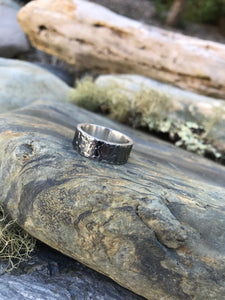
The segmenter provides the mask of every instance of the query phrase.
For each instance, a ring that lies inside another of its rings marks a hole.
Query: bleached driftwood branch
[[[225,45],[183,35],[143,24],[119,15],[101,6],[82,0],[36,0],[26,5],[18,14],[18,21],[34,46],[56,56],[79,69],[94,69],[104,72],[127,73],[135,73],[147,76],[165,82],[171,83],[182,88],[217,97],[225,98]]]

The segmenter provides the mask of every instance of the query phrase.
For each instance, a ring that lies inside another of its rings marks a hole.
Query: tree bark
[[[166,19],[166,24],[169,26],[177,26],[177,24],[184,9],[186,4],[186,0],[174,0],[174,1],[168,13],[167,20]]]
[[[221,98],[225,98],[225,67],[225,46],[221,44],[190,37],[151,26],[146,26],[141,23],[116,14],[105,8],[90,2],[78,0],[57,0],[53,1],[47,0],[36,0],[26,5],[18,14],[18,21],[34,46],[61,59],[79,69],[94,69],[100,72],[111,73],[134,73],[147,76],[164,82],[168,82],[179,87],[196,92]]]
[[[123,286],[148,299],[222,299],[225,292],[224,274],[225,270],[225,206],[224,202],[225,194],[224,188],[225,172],[224,168],[205,159],[183,151],[149,136],[68,104],[51,102],[39,102],[28,107],[0,116],[0,158],[1,162],[0,175],[0,201],[11,215],[28,232],[45,243],[69,256],[110,277]],[[73,150],[72,143],[75,125],[82,122],[87,122],[99,124],[119,130],[130,136],[136,142],[127,165],[119,166],[109,165],[84,158]]]

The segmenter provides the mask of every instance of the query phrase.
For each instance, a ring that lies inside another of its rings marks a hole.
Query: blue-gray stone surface
[[[89,300],[140,300],[144,298],[136,295],[120,286],[108,278],[88,268],[76,261],[63,255],[40,243],[35,253],[29,261],[20,265],[18,269],[0,276],[0,300],[26,300],[30,299],[35,300]]]
[[[20,27],[17,21],[17,14],[20,8],[20,6],[15,2],[11,0],[1,0],[0,3],[0,57],[12,58],[13,57],[29,50],[30,48],[28,41],[24,33]]]
[[[36,100],[41,100],[48,101],[48,100],[64,102],[68,101],[69,91],[70,93],[70,87],[60,79],[44,69],[27,62],[12,59],[8,59],[0,58],[0,113],[21,107],[26,105]]]

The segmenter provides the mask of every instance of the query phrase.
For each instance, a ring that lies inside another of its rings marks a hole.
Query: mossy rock
[[[204,156],[210,157],[222,163],[225,158],[225,137],[223,129],[225,125],[225,101],[211,98],[185,91],[167,84],[156,81],[149,78],[137,75],[123,75],[101,75],[94,81],[92,77],[87,77],[77,82],[75,89],[71,89],[70,96],[71,102],[79,106],[95,112],[100,112],[115,120],[126,124],[132,127],[146,130],[172,142],[175,145]]]

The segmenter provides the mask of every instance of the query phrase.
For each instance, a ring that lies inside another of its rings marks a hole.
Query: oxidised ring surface
[[[118,131],[105,127],[97,125],[84,123],[82,124],[78,124],[76,128],[75,135],[73,141],[73,146],[76,151],[83,156],[100,161],[105,162],[112,164],[125,164],[127,161],[133,145],[133,141],[127,136]]]

